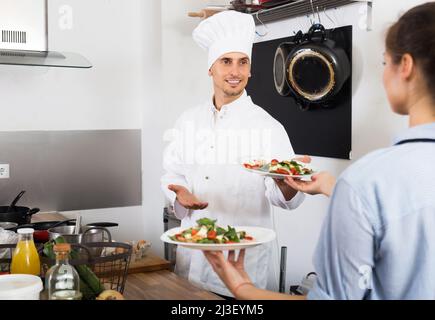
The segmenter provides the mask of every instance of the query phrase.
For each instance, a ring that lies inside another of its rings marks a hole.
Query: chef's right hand
[[[187,209],[197,210],[201,210],[205,209],[208,205],[208,203],[207,202],[203,202],[198,199],[186,188],[182,186],[178,185],[170,185],[169,184],[168,189],[176,193],[178,203]]]

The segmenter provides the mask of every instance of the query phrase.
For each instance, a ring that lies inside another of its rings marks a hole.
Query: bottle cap
[[[32,234],[34,233],[34,229],[32,228],[20,228],[22,229],[18,229],[17,232],[19,234]]]
[[[53,248],[54,251],[57,252],[67,252],[71,250],[71,247],[69,243],[61,243],[59,244],[55,244]]]

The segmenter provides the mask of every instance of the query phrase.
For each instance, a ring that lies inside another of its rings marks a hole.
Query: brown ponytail
[[[420,69],[426,81],[428,91],[431,96],[433,101],[435,101],[435,90],[433,89],[435,84],[435,2],[429,2],[422,5],[416,6],[405,13],[388,31],[386,39],[386,49],[388,53],[392,55],[393,61],[396,65],[399,63],[403,55],[407,53],[412,56],[416,64]]]

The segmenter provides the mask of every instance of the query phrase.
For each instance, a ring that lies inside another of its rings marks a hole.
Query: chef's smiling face
[[[237,97],[242,94],[248,82],[250,75],[251,66],[248,55],[236,52],[233,52],[222,55],[213,65],[209,71],[209,75],[213,78],[215,94],[222,94],[227,97]]]

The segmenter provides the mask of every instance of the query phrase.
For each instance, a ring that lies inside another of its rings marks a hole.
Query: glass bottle
[[[66,243],[62,243],[60,244],[56,244],[53,249],[56,255],[56,264],[47,271],[45,279],[46,283],[45,287],[48,291],[48,296],[49,300],[80,300],[82,296],[80,289],[80,279],[78,274],[74,267],[69,264],[69,254],[71,250],[70,244]]]
[[[11,268],[10,270],[11,274],[29,274],[39,276],[40,274],[40,262],[39,255],[36,248],[33,238],[34,229],[30,228],[22,228],[17,231],[19,237],[18,242],[13,254],[11,264]]]

